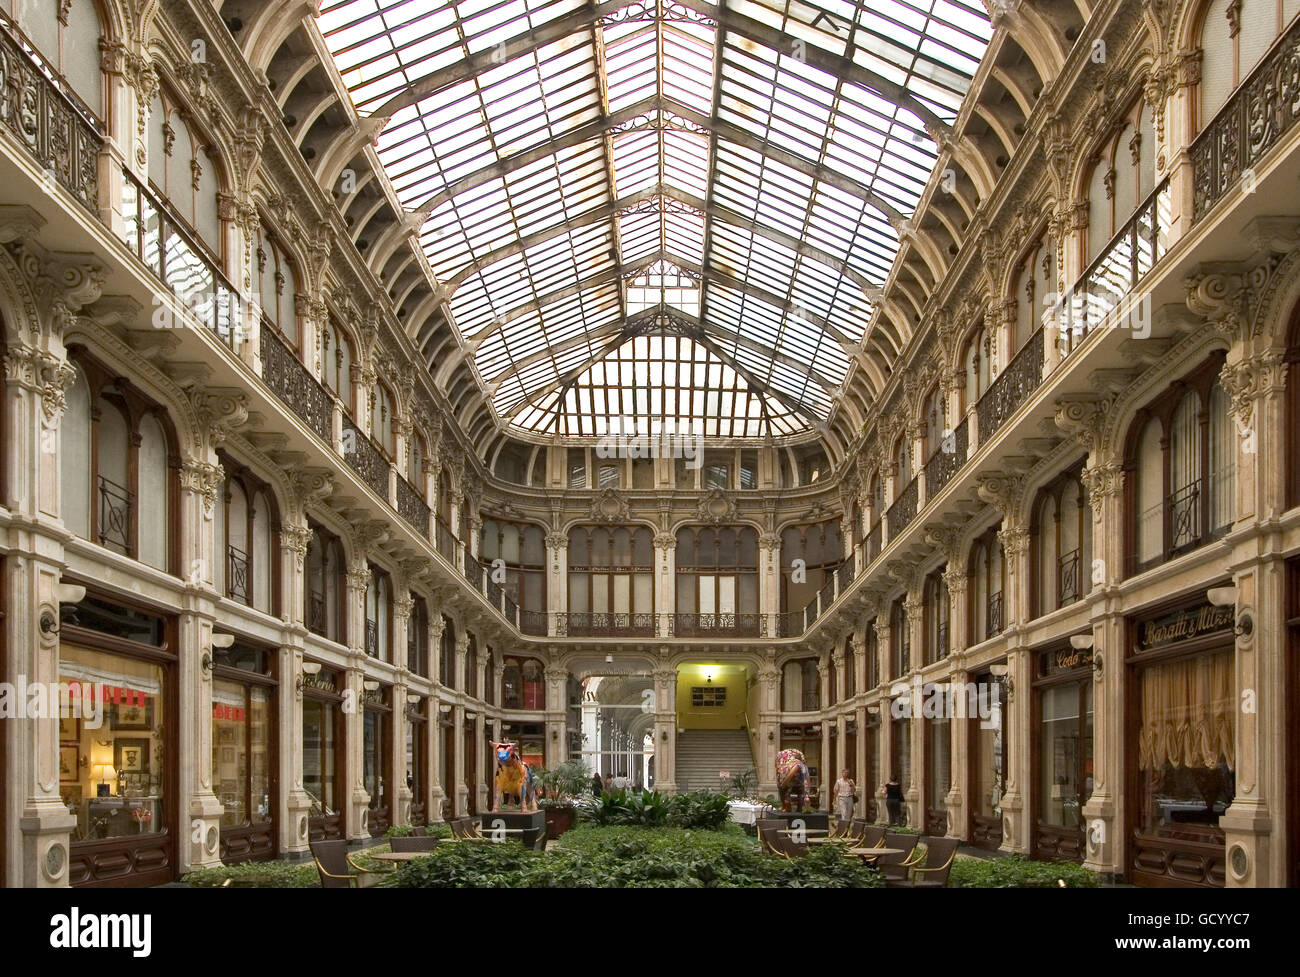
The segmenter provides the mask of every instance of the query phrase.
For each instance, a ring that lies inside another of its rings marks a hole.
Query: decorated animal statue
[[[538,811],[535,782],[531,768],[523,761],[516,743],[501,742],[494,745],[496,761],[495,787],[492,812],[499,811],[503,803],[518,803],[520,811],[533,812]]]
[[[782,805],[782,811],[789,812],[793,801],[795,811],[802,811],[809,798],[809,773],[805,758],[801,751],[787,748],[779,753],[776,761],[777,784]]]

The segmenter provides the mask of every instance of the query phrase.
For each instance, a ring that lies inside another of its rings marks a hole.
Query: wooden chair
[[[959,843],[958,839],[942,837],[927,837],[923,839],[926,846],[926,851],[923,860],[910,864],[911,877],[902,879],[886,879],[886,887],[905,888],[945,888]]]
[[[886,832],[884,845],[879,847],[899,849],[899,853],[895,855],[882,855],[873,862],[880,870],[886,881],[892,880],[907,879],[909,870],[912,866],[919,835],[914,835],[890,832]]]
[[[761,834],[768,852],[777,856],[786,858],[801,857],[807,854],[808,846],[804,843],[796,842],[791,834],[785,833],[784,827],[770,827],[764,829]]]
[[[437,846],[439,839],[434,837],[407,836],[409,837],[394,837],[391,841],[391,851],[396,852],[422,852],[433,851]]]
[[[347,842],[343,840],[329,840],[310,843],[310,848],[319,873],[322,888],[359,888],[359,873],[355,871],[347,852]]]

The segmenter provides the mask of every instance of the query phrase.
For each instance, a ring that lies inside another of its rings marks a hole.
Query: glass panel
[[[305,698],[303,705],[303,785],[312,802],[311,815],[317,817],[332,814],[339,810],[338,788],[336,778],[336,707],[329,703]]]
[[[166,674],[162,666],[64,644],[60,648],[59,681],[69,685],[69,700],[60,723],[60,794],[77,819],[73,841],[88,841],[161,832],[167,828],[163,818],[168,759],[164,737]],[[96,714],[102,706],[102,714],[86,719],[92,708]],[[96,719],[102,721],[98,728],[91,728]]]
[[[1037,817],[1044,824],[1077,829],[1082,823],[1082,807],[1090,796],[1092,788],[1092,753],[1091,680],[1045,689],[1041,694],[1041,725],[1039,733],[1039,780],[1041,792]]]

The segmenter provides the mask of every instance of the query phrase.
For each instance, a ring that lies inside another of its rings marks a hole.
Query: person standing
[[[886,804],[890,826],[899,826],[903,824],[902,815],[903,796],[901,785],[896,776],[892,774],[886,785]]]
[[[852,820],[856,798],[856,785],[850,777],[850,771],[847,767],[841,770],[840,778],[835,782],[833,790],[834,806],[837,822],[847,823]]]
[[[604,784],[598,771],[592,775],[591,787],[593,795],[598,798],[602,795]]]

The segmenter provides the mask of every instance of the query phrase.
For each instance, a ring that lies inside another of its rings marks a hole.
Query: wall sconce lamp
[[[1087,650],[1093,648],[1095,641],[1093,634],[1077,634],[1071,636],[1069,640],[1072,647],[1076,650]]]
[[[63,583],[56,583],[53,589],[53,595],[56,602],[60,605],[67,603],[75,604],[84,599],[86,592],[86,587],[82,585]],[[40,630],[44,634],[57,634],[59,629],[56,614],[49,610],[44,610],[41,615],[39,621]]]
[[[301,668],[302,673],[298,676],[295,687],[295,691],[298,698],[302,698],[305,685],[305,676],[314,676],[321,671],[321,663],[309,661],[303,661]]]
[[[1005,663],[999,663],[990,666],[989,670],[991,675],[1004,681],[1007,689],[1007,696],[1008,702],[1012,701],[1014,694],[1014,683],[1012,678],[1009,673],[1009,666]]]
[[[418,694],[408,693],[406,700],[409,705],[416,705],[421,701],[421,697]]]
[[[661,740],[666,742],[668,739],[668,731],[665,729],[661,731]]]
[[[614,662],[614,658],[612,654],[607,653],[605,657],[605,661],[607,664],[611,664]]]
[[[1238,597],[1238,588],[1234,585],[1209,588],[1206,593],[1207,598],[1212,605],[1219,607],[1236,606]],[[1234,634],[1238,637],[1249,637],[1253,632],[1253,619],[1249,613],[1243,613],[1237,619],[1234,626]]]
[[[363,683],[363,688],[367,691],[374,692],[379,690],[380,686],[380,682],[376,680],[365,680]]]
[[[200,660],[200,666],[205,676],[210,676],[214,662],[211,653],[211,649],[225,649],[231,647],[235,640],[235,634],[215,632],[210,635],[210,650],[206,651]]]
[[[552,728],[551,733],[551,741],[558,741],[558,729]]]

